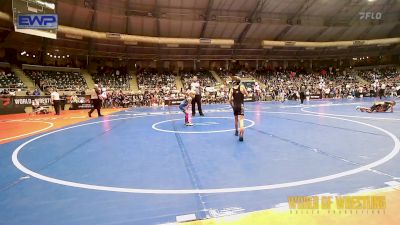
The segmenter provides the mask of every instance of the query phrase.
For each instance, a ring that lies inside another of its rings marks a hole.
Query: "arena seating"
[[[377,79],[383,81],[381,80],[388,82],[395,82],[400,80],[399,74],[396,70],[396,68],[384,68],[386,69],[368,70],[364,71],[360,71],[358,72],[358,76],[359,76],[368,82],[373,82]]]
[[[196,76],[197,76],[198,80],[199,81],[201,86],[206,87],[212,87],[216,85],[216,81],[209,71],[207,70],[201,70],[203,71],[196,72],[190,71],[192,72],[185,72],[181,73],[182,82],[184,86],[185,90],[190,89],[190,85],[193,77]]]
[[[238,76],[242,78],[252,78],[257,73],[254,71],[247,71],[243,70],[235,72],[234,71],[224,70],[220,70],[218,74],[221,78],[225,80],[225,81],[230,80],[231,76]]]
[[[93,81],[96,83],[99,83],[108,88],[115,89],[123,90],[126,91],[130,90],[130,81],[132,78],[128,73],[126,67],[114,68],[101,66],[103,67],[98,67],[96,72],[92,74]]]
[[[156,71],[148,70],[146,71],[142,71],[137,74],[137,78],[139,89],[143,91],[146,90],[158,90],[163,89],[163,91],[176,90],[176,86],[175,79],[176,75],[170,72],[166,72],[158,73]]]
[[[49,87],[54,87],[59,90],[68,91],[74,91],[80,89],[86,89],[87,85],[85,80],[81,74],[77,72],[54,71],[34,70],[24,70],[25,74],[29,77],[36,83],[40,82],[40,87],[44,90]]]
[[[21,89],[26,88],[26,87],[20,79],[16,76],[12,72],[8,71],[7,72],[3,70],[4,71],[0,71],[0,88],[11,89]]]
[[[278,92],[287,97],[299,92],[301,86],[304,86],[309,93],[312,94],[320,95],[325,98],[345,98],[349,96],[355,97],[357,94],[367,92],[368,87],[364,84],[358,82],[353,75],[342,75],[338,74],[334,75],[322,75],[318,72],[294,75],[289,72],[262,72],[258,71],[254,76],[258,80],[266,85],[265,91],[277,98]]]

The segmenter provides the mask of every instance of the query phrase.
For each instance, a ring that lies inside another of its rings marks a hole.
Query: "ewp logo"
[[[19,14],[17,18],[17,28],[20,29],[57,29],[58,25],[58,18],[57,14]]]

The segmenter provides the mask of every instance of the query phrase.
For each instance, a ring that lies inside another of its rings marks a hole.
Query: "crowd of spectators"
[[[219,73],[217,74],[225,81],[230,81],[230,78],[233,76],[237,76],[241,78],[251,78],[255,76],[256,75],[256,71],[255,70],[247,71],[248,70],[233,71],[220,69]]]
[[[367,82],[369,85],[368,89],[369,89],[371,95],[377,96],[382,94],[386,96],[390,95],[392,97],[396,96],[400,96],[400,78],[399,74],[396,70],[396,68],[385,68],[383,69],[378,69],[362,71],[358,71],[357,75]],[[381,94],[378,93],[381,92]]]
[[[257,80],[267,85],[258,92],[262,99],[266,96],[270,96],[273,100],[295,99],[299,99],[299,93],[301,88],[304,88],[306,96],[310,97],[313,96],[320,98],[350,98],[370,96],[373,97],[378,97],[380,89],[383,89],[383,98],[389,95],[394,96],[398,96],[397,92],[400,84],[399,82],[394,82],[394,80],[399,79],[399,73],[394,71],[382,73],[387,76],[380,76],[381,80],[372,74],[366,75],[364,73],[363,77],[370,76],[374,79],[366,79],[368,82],[363,82],[357,78],[358,74],[354,72],[331,73],[323,74],[319,72],[300,74],[289,72],[261,72],[254,76]]]
[[[126,91],[130,90],[130,81],[132,78],[132,76],[128,74],[128,71],[126,67],[122,67],[116,68],[105,66],[98,66],[98,67],[95,73],[92,73],[92,77],[94,82],[97,83],[102,84],[110,88],[115,89],[120,89]]]
[[[9,68],[1,68],[0,71],[0,89],[10,92],[10,91],[14,91],[19,89],[23,89],[26,88],[26,87],[20,79],[13,73],[11,71]]]
[[[395,68],[391,68],[362,71],[341,71],[329,68],[308,72],[300,68],[296,69],[279,69],[272,70],[268,69],[248,71],[244,70],[233,72],[221,70],[219,74],[225,81],[229,81],[231,76],[238,76],[245,80],[243,83],[254,100],[274,100],[279,101],[299,99],[300,90],[304,90],[307,98],[355,98],[369,96],[373,97],[400,96],[400,77]],[[202,88],[202,101],[207,104],[228,102],[229,83],[219,84],[209,71],[187,72],[181,72],[183,88],[178,91],[176,85],[176,74],[169,72],[159,72],[153,69],[138,71],[137,77],[139,92],[135,93],[131,92],[129,84],[131,78],[125,68],[117,68],[99,67],[92,79],[103,86],[104,97],[103,106],[108,107],[157,106],[164,105],[167,100],[178,100],[183,98],[185,93],[190,87],[193,77],[197,76]],[[32,93],[27,91],[26,95],[39,95],[42,89],[46,94],[46,87],[55,87],[60,90],[73,90],[79,95],[84,94],[83,90],[87,87],[85,79],[78,73],[29,70],[24,71],[33,80],[39,82],[41,89],[37,88]],[[0,83],[5,77],[9,80],[15,76],[5,71],[0,71]],[[8,96],[16,92],[7,90]],[[251,81],[253,77],[257,82]]]
[[[153,69],[149,70],[143,70],[138,72],[137,76],[138,86],[139,90],[143,91],[148,90],[155,90],[159,91],[161,90],[165,92],[176,90],[176,81],[175,83],[176,74],[175,74],[171,72],[159,72],[156,70]]]
[[[186,90],[190,88],[190,84],[194,76],[196,76],[197,77],[201,87],[213,87],[218,83],[212,75],[210,71],[206,70],[202,70],[197,72],[192,71],[188,72],[182,72],[181,77],[183,86]]]
[[[79,72],[54,71],[33,70],[24,70],[24,72],[35,84],[38,87],[45,92],[49,88],[54,88],[58,90],[69,91],[74,91],[88,88],[87,87],[86,81],[83,77]]]
[[[357,98],[369,96],[377,98],[379,90],[375,89],[371,90],[372,85],[357,78],[357,72],[348,71],[334,72],[326,72],[316,71],[308,73],[303,71],[297,72],[281,70],[281,71],[243,71],[235,74],[248,81],[243,82],[243,83],[254,100],[274,100],[278,101],[293,100],[299,99],[300,95],[300,90],[303,89],[307,98]],[[127,106],[146,106],[163,105],[166,99],[178,99],[183,97],[183,92],[189,89],[193,76],[198,76],[202,82],[202,99],[203,103],[224,103],[228,101],[229,87],[229,83],[224,85],[215,85],[217,82],[208,83],[210,77],[206,76],[201,76],[201,73],[183,73],[182,76],[184,86],[183,90],[170,89],[166,90],[156,85],[142,86],[145,87],[152,87],[136,94],[126,94],[116,92],[112,92],[108,101],[115,103],[106,103],[107,107]],[[385,96],[399,96],[400,82],[390,84],[386,85]],[[389,79],[398,81],[399,77],[399,73],[394,71],[390,72],[384,71],[385,76],[380,76],[381,80]],[[260,84],[250,80],[255,77]],[[140,76],[146,76],[147,72]],[[226,80],[230,80],[227,74]]]
[[[105,92],[103,100],[103,107],[108,108],[117,108],[121,107],[125,108],[129,107],[152,106],[160,106],[164,105],[166,100],[173,99],[181,99],[185,96],[179,92],[174,92],[164,93],[162,90],[157,92],[155,90],[151,90],[137,93],[129,92],[124,92],[121,90],[119,91],[109,90]]]

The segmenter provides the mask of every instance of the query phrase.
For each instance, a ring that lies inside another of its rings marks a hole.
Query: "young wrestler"
[[[234,113],[235,121],[235,135],[238,136],[239,134],[239,141],[243,141],[244,129],[244,97],[249,95],[245,87],[246,86],[241,85],[240,83],[241,81],[239,77],[236,76],[232,78],[232,87],[230,90],[229,97],[229,101],[232,107]]]
[[[360,110],[362,112],[366,112],[370,113],[375,112],[386,112],[390,110],[390,112],[393,112],[393,109],[396,104],[396,102],[394,101],[386,101],[384,102],[375,102],[370,108],[366,107],[362,107],[358,106],[356,109],[356,110]]]
[[[196,92],[188,90],[190,91],[187,91],[186,96],[185,94],[185,99],[180,103],[179,108],[185,115],[185,125],[188,126],[193,126],[193,124],[191,122],[191,116],[189,112],[189,107],[191,104],[192,99],[195,97],[195,93]]]

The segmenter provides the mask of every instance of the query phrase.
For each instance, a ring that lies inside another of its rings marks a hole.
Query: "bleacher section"
[[[97,84],[101,83],[100,84],[107,87],[108,88],[113,89],[117,89],[127,91],[131,90],[130,89],[130,80],[133,78],[127,73],[127,69],[125,67],[117,68],[104,67],[102,66],[103,67],[98,67],[96,72],[92,73],[92,75],[93,81]]]
[[[216,86],[217,82],[215,78],[212,75],[210,71],[207,70],[196,72],[185,72],[181,73],[182,82],[185,90],[190,89],[190,85],[194,76],[197,76],[198,80],[199,81],[201,86],[206,87],[212,87]]]
[[[2,72],[0,68],[0,88],[5,89],[22,89],[26,88],[26,87],[20,79],[12,73],[8,71],[8,72],[3,71]]]
[[[143,91],[146,90],[164,89],[171,90],[176,90],[176,84],[175,79],[176,75],[170,72],[164,72],[159,74],[155,71],[142,71],[137,74],[137,83],[138,81],[139,90]]]
[[[85,80],[79,72],[59,71],[32,70],[26,69],[24,71],[27,76],[34,81],[36,85],[40,86],[41,89],[44,90],[49,87],[57,88],[58,90],[69,91],[87,89],[87,85]]]

